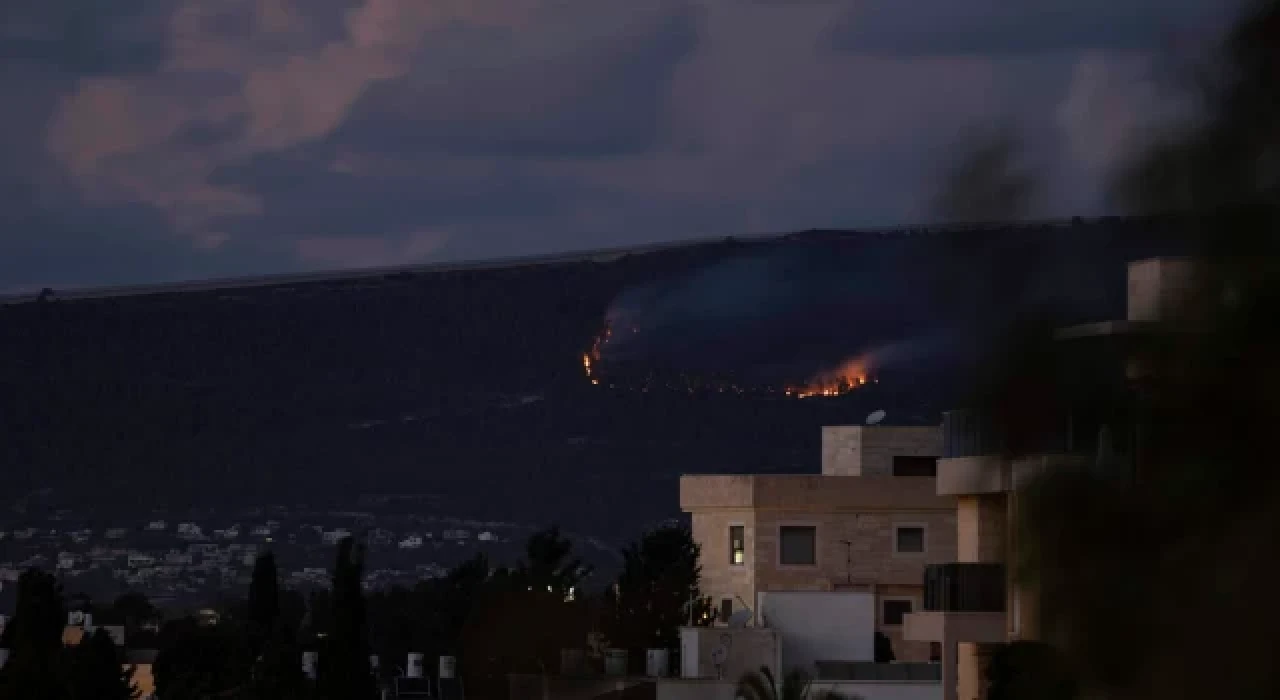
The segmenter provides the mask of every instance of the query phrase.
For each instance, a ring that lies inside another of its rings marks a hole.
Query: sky
[[[946,156],[974,125],[1013,123],[1024,133],[1028,159],[1046,178],[1043,217],[1105,213],[1100,183],[1170,100],[1162,77],[1169,58],[1215,35],[1239,0],[416,0],[5,0],[0,16],[0,293],[483,258],[758,232],[923,223]]]

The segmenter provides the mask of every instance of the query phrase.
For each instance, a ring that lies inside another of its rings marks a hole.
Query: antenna
[[[847,584],[852,585],[852,546],[853,542],[851,540],[843,539],[838,541],[846,547],[846,568]]]
[[[883,421],[887,415],[885,411],[881,409],[879,409],[868,415],[865,422],[868,425],[876,425]]]

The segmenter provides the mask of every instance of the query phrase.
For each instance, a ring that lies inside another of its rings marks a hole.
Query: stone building
[[[937,644],[902,639],[903,617],[921,607],[925,566],[957,560],[957,522],[955,498],[938,494],[934,474],[942,443],[940,427],[862,426],[833,426],[822,429],[822,473],[810,475],[685,475],[680,482],[680,508],[691,515],[693,536],[702,549],[703,592],[715,600],[721,621],[743,609],[760,610],[760,593],[798,591],[857,591],[874,593],[876,604],[876,628],[890,638],[898,661],[927,661],[937,656]]]

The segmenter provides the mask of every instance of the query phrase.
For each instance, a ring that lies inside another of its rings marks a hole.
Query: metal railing
[[[925,566],[923,610],[927,611],[944,612],[1003,612],[1006,605],[1006,571],[1003,564],[993,563],[945,563]]]

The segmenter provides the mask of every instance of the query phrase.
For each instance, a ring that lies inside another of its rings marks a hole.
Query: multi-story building
[[[938,426],[833,426],[822,429],[822,473],[809,475],[685,475],[680,482],[681,509],[691,515],[693,538],[701,545],[702,591],[714,600],[722,621],[745,609],[762,610],[762,596],[771,592],[828,591],[867,592],[875,597],[874,627],[891,639],[898,661],[929,661],[938,649],[926,641],[906,641],[901,633],[904,616],[921,607],[925,566],[957,560],[955,498],[937,493],[934,475],[935,463],[943,448]],[[842,620],[815,620],[814,624],[852,624]]]
[[[923,608],[906,615],[904,631],[907,640],[941,642],[943,700],[977,700],[984,697],[985,666],[992,652],[1006,642],[1038,638],[1036,591],[1013,578],[1008,562],[1016,560],[1019,545],[1015,527],[1021,487],[1046,470],[1100,466],[1102,452],[1110,455],[1111,467],[1119,466],[1128,477],[1140,471],[1145,460],[1140,428],[1139,393],[1127,390],[1138,386],[1151,369],[1142,359],[1146,340],[1169,329],[1164,324],[1179,294],[1186,289],[1192,269],[1188,260],[1155,259],[1133,262],[1128,269],[1128,307],[1126,320],[1088,324],[1059,331],[1060,341],[1074,344],[1063,348],[1081,359],[1102,357],[1104,370],[1118,378],[1121,393],[1108,396],[1104,401],[1063,406],[1059,430],[1049,430],[1031,450],[1008,451],[1001,426],[977,412],[955,411],[944,416],[942,458],[937,462],[936,495],[955,498],[956,560],[927,568]]]

